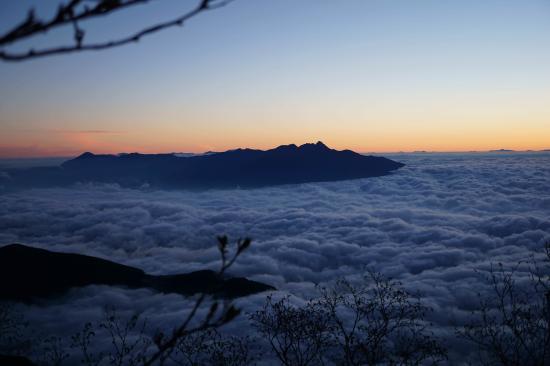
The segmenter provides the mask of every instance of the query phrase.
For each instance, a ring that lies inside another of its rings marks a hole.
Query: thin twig
[[[95,6],[91,8],[84,5],[84,9],[77,13],[76,9],[84,0],[72,0],[68,5],[60,5],[57,14],[51,19],[45,22],[35,19],[33,10],[29,11],[27,19],[0,37],[0,47],[5,47],[10,44],[16,43],[35,35],[40,34],[61,26],[72,24],[74,44],[36,50],[32,48],[20,53],[0,50],[0,59],[7,61],[19,61],[53,55],[64,54],[86,51],[101,50],[117,47],[137,42],[144,37],[168,28],[183,26],[185,22],[201,13],[227,5],[234,0],[201,0],[194,9],[171,20],[144,28],[130,35],[116,39],[107,41],[87,44],[84,41],[85,31],[79,26],[79,22],[100,16],[105,16],[135,5],[148,3],[152,0],[102,0]]]

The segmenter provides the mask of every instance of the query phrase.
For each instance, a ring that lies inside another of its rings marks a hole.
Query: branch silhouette
[[[172,27],[183,26],[186,21],[204,12],[222,7],[228,4],[234,0],[200,0],[193,9],[172,19],[145,27],[129,35],[101,42],[89,43],[85,42],[86,31],[80,26],[80,22],[99,17],[111,15],[137,5],[141,5],[153,2],[153,0],[71,0],[66,4],[60,4],[56,13],[50,19],[44,20],[36,17],[33,9],[29,10],[27,18],[0,36],[0,59],[4,61],[20,61],[47,56],[86,51],[107,49],[137,42],[146,36]],[[49,48],[45,48],[36,50],[32,48],[22,52],[11,52],[6,50],[7,47],[36,35],[45,33],[63,26],[73,26],[73,43]]]
[[[202,293],[199,298],[195,301],[194,305],[183,322],[175,329],[169,337],[161,333],[157,334],[154,340],[157,350],[148,358],[144,360],[143,365],[150,366],[156,363],[164,364],[165,361],[171,357],[180,341],[187,336],[211,329],[216,329],[230,322],[240,314],[240,310],[231,301],[223,303],[221,310],[218,301],[212,303],[205,318],[196,326],[190,327],[190,323],[196,318],[196,314],[207,297],[206,293]],[[237,240],[237,247],[233,255],[228,257],[228,246],[229,244],[227,236],[218,236],[217,241],[222,263],[217,275],[222,277],[227,270],[233,265],[236,260],[251,244],[251,239],[247,238]]]

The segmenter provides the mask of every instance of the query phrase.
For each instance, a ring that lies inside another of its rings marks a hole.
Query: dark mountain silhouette
[[[27,358],[22,356],[8,355],[0,355],[0,365],[4,366],[35,366],[35,363],[34,363]]]
[[[60,185],[78,182],[103,182],[116,183],[126,186],[140,186],[144,184],[166,188],[189,188],[193,189],[210,188],[260,187],[272,185],[341,180],[380,176],[387,174],[405,165],[383,157],[365,156],[349,150],[338,151],[329,148],[320,141],[315,144],[293,145],[285,145],[269,150],[237,149],[219,153],[212,153],[187,157],[183,157],[172,154],[140,154],[136,153],[113,155],[98,155],[87,152],[74,159],[65,162],[58,168],[39,168],[9,172],[13,182],[20,186],[37,185]]]
[[[158,276],[150,275],[139,269],[95,257],[77,254],[54,252],[42,249],[16,244],[0,247],[0,299],[20,301],[31,301],[36,298],[43,298],[61,294],[71,288],[95,284],[99,284],[132,288],[140,288],[144,287],[167,293],[176,293],[187,295],[198,293],[208,293],[219,297],[232,298],[275,289],[271,286],[244,278],[220,278],[216,272],[209,270],[205,270],[182,274]]]

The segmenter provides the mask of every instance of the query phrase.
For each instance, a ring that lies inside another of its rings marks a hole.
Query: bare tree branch
[[[309,301],[302,307],[292,305],[287,296],[276,302],[268,295],[263,308],[250,315],[253,325],[264,339],[268,341],[272,351],[284,366],[305,366],[329,364],[346,366],[373,365],[433,365],[444,364],[447,359],[447,351],[429,329],[430,324],[425,320],[426,312],[431,310],[402,288],[399,282],[384,278],[381,274],[369,271],[359,283],[355,284],[345,279],[338,280],[335,285],[327,288],[319,287],[320,297]]]
[[[550,298],[548,276],[549,269],[540,267],[534,257],[531,264],[520,262],[508,270],[500,263],[496,266],[491,265],[486,278],[490,291],[490,295],[477,294],[480,300],[479,308],[474,311],[468,323],[456,330],[458,336],[468,341],[477,348],[477,358],[476,363],[484,365],[500,364],[513,366],[526,365],[550,365]],[[520,268],[528,272],[528,278],[520,283],[517,274]],[[546,244],[545,249],[546,257],[550,259],[550,244]]]
[[[240,310],[230,302],[224,302],[221,311],[217,301],[212,303],[206,316],[201,323],[193,327],[190,327],[191,322],[195,319],[196,314],[207,297],[204,292],[195,302],[194,306],[180,326],[174,329],[170,337],[166,337],[162,334],[157,335],[154,342],[158,350],[143,362],[143,366],[149,366],[158,363],[163,364],[165,360],[169,358],[176,349],[178,344],[181,340],[189,335],[205,331],[209,329],[216,329],[230,322],[240,314]],[[221,255],[222,263],[218,272],[218,276],[222,277],[229,267],[231,267],[235,261],[251,244],[251,239],[247,238],[237,240],[237,247],[232,257],[228,259],[228,240],[227,236],[218,236],[218,249]]]
[[[35,18],[34,9],[30,10],[26,19],[19,24],[0,36],[0,59],[6,61],[19,61],[52,55],[65,54],[84,51],[99,50],[107,49],[137,42],[144,37],[171,27],[183,26],[185,22],[201,13],[227,5],[234,0],[200,0],[194,9],[173,19],[146,27],[130,35],[106,41],[93,43],[84,43],[85,30],[80,27],[80,22],[102,16],[107,16],[119,11],[138,5],[149,3],[153,0],[71,0],[68,4],[60,4],[57,12],[50,20],[43,20]],[[45,33],[50,30],[69,25],[73,27],[73,37],[74,43],[71,44],[36,50],[32,48],[22,52],[11,52],[6,50],[7,47],[36,35]],[[92,2],[92,7],[88,4]]]

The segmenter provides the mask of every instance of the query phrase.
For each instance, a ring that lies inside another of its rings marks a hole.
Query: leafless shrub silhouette
[[[64,362],[69,356],[66,345],[64,343],[62,338],[55,336],[51,336],[46,338],[41,342],[39,362],[39,365],[48,366],[61,366]]]
[[[28,353],[31,345],[30,341],[25,335],[25,331],[28,325],[24,320],[22,315],[13,309],[13,307],[8,304],[0,304],[0,354],[21,355]]]
[[[342,365],[403,365],[438,364],[446,359],[446,350],[439,343],[428,329],[430,325],[424,319],[427,308],[400,287],[399,283],[385,279],[379,274],[369,271],[361,284],[357,285],[344,279],[339,280],[333,288],[320,288],[321,298],[309,301],[304,307],[291,306],[288,296],[276,302],[268,296],[263,309],[253,314],[251,318],[259,332],[269,340],[272,349],[280,361],[285,365],[314,365],[328,363]]]
[[[152,343],[151,339],[145,334],[147,323],[147,319],[140,319],[139,314],[134,314],[127,321],[120,318],[114,309],[107,309],[105,320],[99,326],[107,331],[111,340],[111,352],[108,356],[109,360],[109,364],[119,366],[123,365],[132,366],[136,366],[142,363],[146,360],[148,352]]]
[[[286,366],[294,366],[321,365],[325,363],[325,349],[331,345],[331,333],[333,329],[329,314],[314,301],[309,301],[302,307],[297,307],[290,304],[289,297],[284,297],[278,301],[274,301],[272,297],[268,296],[262,309],[252,314],[250,318],[260,334],[266,338],[279,361]]]
[[[96,353],[92,351],[92,341],[96,334],[94,329],[92,323],[88,322],[84,326],[82,331],[78,332],[72,336],[72,347],[76,349],[81,352],[81,357],[80,361],[82,365],[89,366],[96,366],[100,365],[105,356],[103,352]]]
[[[181,340],[176,347],[176,350],[170,359],[177,365],[186,366],[199,366],[203,365],[220,366],[242,366],[251,365],[255,362],[255,357],[252,353],[250,348],[252,341],[247,337],[243,338],[231,336],[223,336],[215,329],[208,329],[206,331],[195,333]]]
[[[75,334],[72,338],[72,346],[80,356],[79,363],[88,366],[101,366],[105,365],[122,366],[138,366],[147,361],[148,357],[153,351],[151,338],[146,333],[147,320],[142,318],[137,314],[127,319],[119,316],[114,310],[110,310],[101,323],[95,326],[90,323],[85,324],[82,331]],[[250,347],[252,343],[249,337],[224,336],[216,329],[212,328],[202,331],[198,331],[180,339],[170,357],[162,361],[171,365],[192,366],[241,366],[252,365],[257,357],[251,351]],[[101,330],[106,330],[109,335],[111,346],[105,351],[93,351],[94,347],[93,341],[96,335]],[[66,357],[56,357],[60,355],[68,355],[62,346],[57,346],[54,353],[50,352],[43,358],[46,362],[40,362],[46,365],[61,365]],[[63,345],[59,337],[55,345]]]
[[[133,314],[129,318],[121,317],[114,308],[106,308],[104,319],[95,326],[91,323],[86,323],[81,331],[72,336],[72,348],[76,350],[80,355],[80,364],[88,366],[113,365],[114,366],[137,366],[142,364],[152,352],[152,339],[147,333],[147,319],[142,318],[139,314]],[[108,351],[93,352],[93,342],[96,334],[101,331],[107,332],[110,345]]]
[[[214,335],[214,331],[210,329],[192,334],[182,339],[177,343],[176,348],[170,359],[172,361],[179,365],[192,366],[198,366],[204,364],[206,359],[210,340]]]
[[[7,61],[18,61],[53,55],[94,50],[102,50],[137,42],[146,36],[172,27],[181,26],[190,19],[204,12],[224,6],[234,0],[200,0],[195,8],[172,19],[160,23],[147,26],[129,35],[101,42],[87,43],[85,38],[86,32],[81,23],[92,19],[111,15],[117,12],[122,12],[134,6],[152,3],[152,0],[70,0],[66,3],[60,3],[57,8],[57,12],[50,18],[46,19],[37,18],[33,9],[29,10],[27,17],[4,34],[0,34],[0,59]],[[64,26],[73,28],[73,43],[49,48],[37,49],[29,49],[23,52],[9,52],[7,47],[39,34],[43,34],[49,31]]]
[[[210,355],[210,365],[215,366],[242,366],[253,365],[257,359],[257,355],[253,353],[251,348],[253,340],[248,337],[219,337],[219,336],[214,339],[209,349]]]
[[[550,282],[548,276],[548,268],[541,268],[540,263],[533,259],[530,263],[519,263],[508,271],[501,263],[491,267],[487,276],[487,280],[491,287],[491,296],[479,295],[480,307],[472,313],[472,320],[462,328],[457,329],[458,336],[471,342],[477,347],[477,353],[475,363],[484,365],[535,366],[550,365]],[[529,278],[519,283],[516,277],[516,273],[521,266],[528,266]],[[546,262],[550,261],[550,242],[545,245]]]
[[[346,365],[376,365],[380,364],[399,365],[437,364],[446,359],[446,351],[429,330],[430,324],[424,320],[426,313],[430,309],[422,305],[419,299],[414,298],[402,288],[400,283],[384,278],[381,274],[369,271],[364,275],[362,283],[354,284],[345,279],[339,280],[333,288],[323,288],[320,303],[329,313],[335,324],[335,339],[342,353],[340,363]]]

